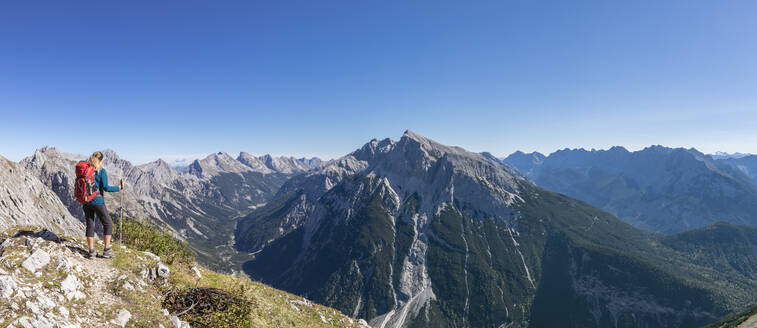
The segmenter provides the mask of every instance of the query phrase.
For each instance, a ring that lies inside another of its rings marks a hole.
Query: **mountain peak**
[[[426,140],[427,138],[416,133],[409,129],[404,131],[402,138],[406,138],[405,137],[417,140],[422,140],[420,139]]]
[[[738,159],[751,156],[755,156],[754,155],[747,153],[743,153],[737,152],[733,153],[729,153],[721,151],[718,151],[713,154],[709,154],[714,159],[718,160],[723,159]]]
[[[40,148],[35,151],[35,153],[59,153],[59,152],[56,147],[45,146],[41,148]]]
[[[266,174],[269,173],[273,173],[273,171],[269,168],[257,157],[253,155],[246,152],[241,152],[237,158],[237,162],[238,161],[247,166],[253,169],[254,171]]]
[[[622,152],[627,153],[629,152],[625,147],[621,146],[613,146],[607,151],[616,152]]]
[[[268,168],[274,172],[289,174],[308,171],[321,165],[321,161],[312,159],[308,160],[303,158],[299,159],[292,157],[281,156],[275,157],[269,154],[258,157],[258,159]]]
[[[114,149],[106,149],[101,151],[104,157],[109,159],[112,161],[116,161],[120,159],[120,158]]]
[[[158,159],[158,160],[148,163],[137,166],[142,171],[150,174],[154,177],[159,177],[159,180],[163,181],[167,181],[178,176],[178,172],[166,162],[162,159]]]
[[[166,168],[173,169],[168,163],[163,160],[163,159],[160,158],[152,162],[140,165],[138,165],[138,167],[143,168],[147,167],[152,168]]]
[[[471,153],[461,148],[453,146],[447,146],[408,130],[403,135],[399,142],[397,143],[399,147],[405,150],[406,152],[417,148],[427,157],[429,157],[433,160],[438,159],[449,153],[469,157],[472,155],[480,156],[480,154]]]
[[[170,167],[170,165],[162,159],[160,158],[154,162],[157,164],[155,165],[159,166],[163,166]]]
[[[34,155],[23,160],[25,161],[29,160],[33,160],[33,158],[37,156],[41,156],[47,158],[60,158],[73,161],[74,160],[82,160],[88,157],[83,155],[78,155],[62,152],[55,147],[45,146],[36,150],[35,151]]]
[[[458,152],[463,149],[458,147],[448,146],[444,145],[424,136],[417,134],[410,130],[406,130],[403,135],[399,142],[401,144],[410,144],[414,143],[418,145],[427,150],[437,150],[442,153],[453,152]]]
[[[225,152],[216,152],[200,160],[196,160],[188,166],[186,172],[200,178],[216,176],[221,173],[241,173],[251,171],[253,170]]]
[[[230,155],[225,152],[220,151],[215,153],[214,153],[206,157],[206,159],[211,158],[211,159],[226,158],[232,158]]]

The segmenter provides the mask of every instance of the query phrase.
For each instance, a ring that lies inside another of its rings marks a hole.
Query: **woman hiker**
[[[96,213],[103,226],[104,244],[103,258],[110,258],[114,256],[110,243],[113,232],[113,225],[104,201],[103,192],[120,192],[123,188],[123,181],[119,182],[119,186],[110,186],[108,183],[108,178],[106,170],[102,167],[103,155],[100,151],[96,151],[89,157],[89,162],[95,169],[95,185],[99,190],[99,196],[95,197],[92,201],[83,205],[83,209],[86,217],[86,237],[89,248],[87,257],[90,258],[96,255],[94,244],[94,228],[95,224],[94,219]]]

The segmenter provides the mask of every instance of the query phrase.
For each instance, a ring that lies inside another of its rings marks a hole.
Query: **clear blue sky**
[[[0,4],[0,154],[17,161],[46,144],[76,154],[109,147],[138,164],[162,156],[205,154],[218,151],[338,157],[374,138],[399,137],[406,128],[448,144],[505,155],[515,150],[550,152],[563,147],[606,148],[616,144],[635,149],[653,144],[694,147],[704,151],[757,152],[757,1],[353,1],[54,1],[5,1]]]

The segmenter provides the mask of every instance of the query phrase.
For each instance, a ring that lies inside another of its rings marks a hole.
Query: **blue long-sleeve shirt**
[[[104,192],[117,192],[121,189],[117,186],[110,186],[108,183],[108,178],[106,170],[103,168],[95,173],[95,183],[99,188],[100,196],[94,198],[89,204],[94,205],[104,205],[104,197],[103,199]]]

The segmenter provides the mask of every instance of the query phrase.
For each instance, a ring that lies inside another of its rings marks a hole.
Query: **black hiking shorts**
[[[94,237],[95,221],[94,223],[95,213],[103,226],[104,235],[113,235],[113,225],[107,209],[105,205],[93,205],[87,204],[82,206],[85,214],[86,222],[86,237]]]

